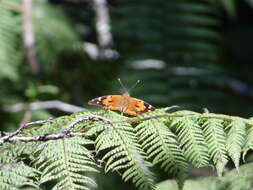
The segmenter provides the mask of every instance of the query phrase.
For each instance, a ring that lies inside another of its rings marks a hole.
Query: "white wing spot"
[[[151,109],[153,107],[150,105],[149,104],[148,109]]]
[[[103,99],[100,97],[99,96],[98,101],[101,101]]]

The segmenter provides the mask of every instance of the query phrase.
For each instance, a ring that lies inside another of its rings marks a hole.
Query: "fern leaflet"
[[[234,163],[236,168],[238,169],[243,145],[244,145],[244,141],[246,134],[246,128],[245,123],[239,120],[233,120],[227,127],[228,131],[229,129],[227,140],[226,147],[229,155],[232,159]]]
[[[213,119],[205,119],[203,125],[202,124],[204,135],[205,135],[205,139],[207,143],[209,153],[216,167],[217,172],[220,177],[222,174],[222,172],[228,160],[227,155],[226,148],[225,143],[226,145],[226,136],[222,124],[223,120]]]
[[[105,161],[105,172],[123,170],[122,178],[125,181],[132,179],[133,183],[140,189],[154,189],[153,179],[153,175],[149,169],[150,163],[145,160],[145,154],[142,150],[140,145],[138,144],[136,135],[134,130],[131,125],[127,123],[121,124],[101,124],[100,122],[96,122],[89,132],[94,133],[99,133],[96,139],[96,149],[99,153],[104,150],[107,150],[106,154],[103,156],[102,160]],[[116,121],[121,119],[125,119],[126,117],[120,115],[110,111],[102,116],[112,121]]]
[[[175,175],[178,181],[183,181],[182,177],[185,176],[186,170],[188,165],[186,161],[182,151],[180,148],[175,135],[164,123],[165,119],[164,118],[160,119],[154,119],[145,121],[141,123],[135,127],[136,133],[143,148],[146,152],[148,157],[153,160],[153,164],[159,164],[165,171]],[[157,114],[156,112],[149,114],[145,114],[144,117],[152,115]]]
[[[24,164],[25,163],[19,162],[17,163],[0,163],[0,189],[7,190],[18,190],[22,188],[23,186],[27,186],[31,187],[38,188],[38,184],[36,183],[35,176],[36,178],[39,174],[39,172],[35,169]]]
[[[49,141],[42,144],[37,148],[36,154],[38,154],[38,157],[34,165],[38,166],[38,169],[42,171],[42,175],[40,183],[48,182],[53,180],[57,180],[57,182],[53,188],[54,190],[61,189],[86,190],[90,189],[83,185],[88,185],[97,186],[94,180],[87,176],[87,172],[96,172],[97,170],[95,169],[96,165],[89,150],[85,146],[93,143],[93,142],[83,137],[75,137],[70,139],[62,139],[54,141]]]
[[[204,136],[200,126],[199,125],[196,121],[196,118],[192,117],[179,117],[181,118],[174,119],[171,124],[172,126],[175,125],[176,127],[176,134],[180,143],[180,145],[183,150],[186,157],[191,163],[197,167],[202,167],[207,166],[209,165],[209,161],[210,159],[208,154],[207,145],[204,139]]]

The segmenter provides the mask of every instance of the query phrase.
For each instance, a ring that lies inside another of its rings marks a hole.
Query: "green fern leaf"
[[[223,120],[213,119],[206,119],[202,125],[204,134],[205,135],[205,139],[207,143],[209,153],[216,167],[217,172],[219,176],[221,176],[225,166],[228,161],[226,150],[226,136],[222,124]]]
[[[208,153],[207,145],[205,141],[203,132],[194,117],[181,117],[173,120],[171,124],[172,126],[176,125],[176,132],[180,145],[183,150],[184,154],[189,161],[194,165],[197,167],[201,167],[208,166],[209,164],[209,158],[210,160]]]
[[[49,141],[39,145],[35,154],[39,156],[36,160],[35,164],[42,172],[42,176],[40,182],[42,184],[49,181],[55,180],[58,182],[54,185],[53,189],[63,189],[84,190],[88,190],[89,188],[83,185],[97,186],[94,180],[87,176],[86,177],[87,172],[96,172],[97,170],[93,168],[97,166],[92,159],[92,156],[90,152],[85,146],[92,144],[94,143],[90,140],[86,139],[83,137],[75,137],[68,139],[62,139],[53,141]]]
[[[127,123],[121,124],[106,124],[101,122],[97,122],[93,126],[88,132],[94,133],[94,132],[98,133],[95,143],[97,152],[99,152],[107,150],[106,154],[103,156],[102,160],[105,161],[105,171],[123,171],[122,177],[124,181],[132,180],[135,185],[141,189],[154,189],[153,178],[153,174],[149,169],[150,163],[145,160],[145,154],[142,150],[140,145],[137,142],[137,138],[134,130],[131,125]],[[110,111],[105,111],[102,116],[112,121],[117,121],[127,119],[126,117]]]
[[[246,128],[245,123],[239,120],[233,120],[227,127],[228,131],[229,130],[227,138],[226,147],[228,154],[232,159],[234,163],[236,168],[238,169],[243,145],[245,144],[244,140],[246,136]]]
[[[248,126],[246,134],[245,145],[244,143],[243,154],[243,159],[244,159],[246,154],[247,154],[248,151],[253,149],[253,128],[252,126]]]
[[[148,158],[153,160],[153,164],[159,164],[165,171],[170,173],[174,175],[179,180],[177,181],[182,181],[181,177],[185,174],[188,165],[185,159],[182,151],[179,146],[179,144],[176,139],[176,137],[164,123],[166,120],[162,118],[159,119],[154,119],[145,121],[136,126],[135,129],[136,133],[143,148],[147,154]],[[148,114],[143,115],[143,117],[152,115],[157,114],[155,111],[154,113]]]
[[[38,188],[38,184],[36,183],[35,176],[36,178],[39,174],[39,172],[35,169],[28,166],[21,162],[17,163],[0,163],[0,189],[5,190],[18,190],[25,186],[31,187]]]

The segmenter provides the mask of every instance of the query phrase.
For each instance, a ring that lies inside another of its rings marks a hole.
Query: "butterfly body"
[[[131,97],[129,94],[130,93],[125,93],[122,95],[111,95],[95,98],[89,101],[88,104],[93,105],[95,105],[103,107],[104,109],[120,111],[122,113],[124,113],[128,115],[135,116],[144,113],[152,111],[156,110],[155,109],[153,106],[139,99]]]

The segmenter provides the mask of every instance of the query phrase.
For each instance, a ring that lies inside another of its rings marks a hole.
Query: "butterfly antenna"
[[[118,78],[118,80],[121,86],[124,90],[124,91],[128,93],[128,92],[127,88],[122,84],[124,83],[122,83],[120,78]]]
[[[140,81],[141,80],[137,80],[135,84],[130,88],[129,89],[128,91],[130,92],[130,90],[136,87],[138,83],[139,85]]]

